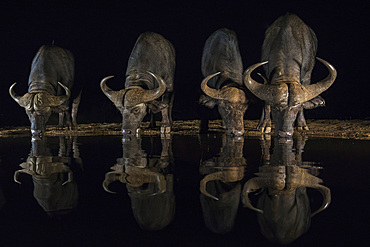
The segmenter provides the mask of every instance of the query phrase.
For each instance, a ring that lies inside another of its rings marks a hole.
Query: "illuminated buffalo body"
[[[243,67],[238,45],[236,34],[232,31],[224,28],[216,31],[207,39],[203,49],[202,62],[202,73],[205,78],[201,84],[201,89],[206,94],[201,96],[200,103],[205,106],[211,108],[218,104],[218,109],[226,129],[226,133],[238,136],[243,135],[244,131],[244,125],[243,118],[248,105],[248,101],[242,81]],[[202,113],[201,124],[201,132],[208,130],[208,120]]]
[[[160,156],[148,156],[145,151],[141,148],[141,139],[137,137],[124,138],[122,140],[123,156],[117,160],[117,164],[110,168],[114,171],[106,173],[103,183],[103,188],[110,193],[116,193],[109,190],[109,185],[115,181],[119,181],[126,184],[127,191],[131,199],[131,204],[134,216],[139,226],[145,230],[154,231],[162,229],[172,222],[175,210],[175,198],[173,188],[173,175],[169,173],[169,166],[171,162],[172,156],[170,139],[162,139],[162,151]]]
[[[23,168],[15,172],[14,177],[15,182],[22,184],[18,179],[20,173],[28,174],[32,176],[34,187],[34,197],[42,208],[51,216],[66,214],[76,207],[78,199],[78,192],[77,185],[73,177],[73,173],[70,167],[72,165],[72,161],[67,151],[71,150],[69,142],[65,148],[65,142],[64,137],[60,137],[60,146],[58,156],[53,156],[49,147],[48,143],[45,138],[34,140],[32,140],[32,149],[26,161],[19,165]],[[73,146],[73,154],[77,164],[82,165],[81,160],[78,155],[78,151],[75,143]]]
[[[70,51],[53,45],[45,45],[40,48],[33,60],[28,83],[28,92],[23,96],[18,96],[14,91],[15,82],[10,88],[9,92],[11,96],[20,106],[24,107],[31,123],[31,132],[33,136],[41,136],[45,131],[47,122],[52,112],[59,112],[59,127],[67,127],[71,128],[77,126],[76,118],[78,107],[80,100],[80,95],[74,100],[71,111],[69,111],[69,100],[71,93],[70,91],[73,85],[74,79],[74,57]],[[72,114],[72,123],[71,121]]]
[[[319,168],[308,164],[310,162],[302,162],[301,155],[303,151],[304,142],[300,139],[296,148],[297,152],[293,152],[293,140],[285,141],[276,139],[273,153],[270,160],[265,160],[264,163],[269,165],[264,165],[260,167],[256,177],[252,178],[245,183],[243,190],[243,202],[245,206],[258,212],[258,219],[261,227],[261,231],[270,241],[285,244],[292,242],[308,230],[312,217],[327,208],[331,201],[331,196],[330,189],[320,184],[323,180],[315,176]],[[323,195],[323,202],[321,207],[311,214],[310,201],[305,188],[315,189]],[[258,191],[262,191],[259,195],[257,208],[253,206],[249,198],[249,194]]]
[[[283,137],[292,136],[294,120],[297,120],[297,126],[299,130],[308,129],[303,113],[304,108],[309,109],[324,105],[324,101],[319,95],[330,87],[334,81],[337,74],[335,68],[329,63],[322,59],[316,58],[328,68],[329,72],[328,77],[321,81],[310,85],[311,81],[311,73],[314,67],[317,48],[317,41],[315,33],[299,18],[293,14],[287,14],[277,19],[267,30],[262,47],[262,62],[251,66],[245,71],[244,78],[244,82],[247,88],[255,95],[262,100],[264,100],[266,105],[260,122],[259,127],[262,132],[270,132],[271,128],[270,111],[275,125],[275,135]],[[267,79],[263,85],[251,78],[252,71],[263,64]]]
[[[162,114],[162,121],[161,132],[166,133],[170,132],[172,121],[171,115],[173,100],[175,61],[175,51],[171,43],[159,34],[147,32],[139,36],[129,58],[126,76],[125,88],[119,91],[114,91],[106,85],[106,81],[114,76],[105,77],[101,82],[100,86],[105,95],[111,100],[122,115],[122,132],[125,134],[133,134],[138,131],[140,124],[147,113],[147,106],[151,113],[158,113],[160,110]],[[152,114],[151,126],[155,125]],[[161,96],[161,102],[157,101]]]
[[[241,181],[244,177],[246,161],[243,155],[244,139],[239,137],[235,137],[228,135],[223,137],[222,148],[218,157],[214,157],[205,161],[201,161],[200,173],[205,176],[200,183],[200,188],[201,194],[200,199],[203,211],[204,220],[206,225],[213,233],[224,234],[231,231],[234,225],[235,219],[239,205],[241,192]]]

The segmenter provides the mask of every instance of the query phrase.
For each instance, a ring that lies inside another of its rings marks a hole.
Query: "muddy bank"
[[[311,137],[320,137],[337,138],[370,140],[370,120],[307,120],[307,123],[310,129],[302,132],[295,132],[295,135],[301,135]],[[52,136],[66,135],[77,136],[111,135],[121,135],[120,129],[122,124],[118,123],[93,123],[91,124],[80,124],[76,130],[61,130],[52,125],[47,127],[47,135]],[[196,135],[199,131],[199,120],[191,120],[187,121],[175,121],[172,130],[171,134],[188,135]],[[23,126],[21,127],[8,127],[0,128],[0,137],[12,137],[30,136],[29,126]],[[256,129],[258,121],[256,120],[245,120],[245,128],[246,136],[259,136],[260,134]],[[144,122],[141,126],[141,135],[155,135],[160,134],[159,128],[153,129],[148,128],[149,122]],[[210,121],[210,132],[222,132],[223,130],[222,125],[220,120]],[[160,126],[160,122],[158,122],[157,126]]]

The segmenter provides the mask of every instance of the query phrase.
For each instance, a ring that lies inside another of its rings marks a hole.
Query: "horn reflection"
[[[32,139],[32,147],[29,155],[26,161],[19,165],[23,168],[14,173],[14,181],[20,184],[19,177],[21,173],[27,174],[32,176],[34,188],[33,194],[38,203],[50,217],[64,215],[72,211],[77,206],[78,194],[77,184],[74,179],[74,170],[78,169],[82,169],[82,161],[79,156],[79,152],[77,144],[77,137],[67,137],[61,136],[58,141],[59,149],[57,155],[53,155],[54,147],[51,142],[55,138],[48,140],[50,139],[42,138]]]
[[[260,167],[256,177],[249,179],[245,184],[243,190],[243,202],[245,206],[259,213],[258,220],[262,234],[272,242],[283,244],[291,243],[298,238],[310,228],[311,217],[326,209],[330,203],[331,199],[330,189],[322,185],[322,179],[318,178],[319,171],[323,167],[317,167],[315,163],[302,161],[302,155],[306,141],[301,137],[295,140],[287,138],[274,138],[273,152],[271,155],[269,150],[271,145],[270,140],[261,140],[263,161]],[[311,214],[311,207],[307,188],[314,189],[320,192],[323,198],[322,206]],[[262,192],[257,196],[252,197],[257,200],[257,207],[253,206],[251,198],[249,198],[249,194],[259,190]]]
[[[231,231],[233,228],[236,215],[240,200],[241,190],[241,181],[244,177],[246,162],[245,158],[243,156],[244,138],[227,135],[222,135],[222,147],[219,155],[205,160],[201,160],[200,167],[200,174],[205,176],[200,182],[200,190],[201,192],[200,199],[202,207],[204,220],[206,225],[212,232],[224,234]],[[202,149],[208,150],[208,140],[203,136],[201,136]]]
[[[175,210],[175,198],[173,188],[173,174],[169,171],[172,169],[173,157],[171,146],[171,138],[161,137],[162,150],[159,156],[153,149],[157,147],[155,138],[143,138],[135,136],[126,136],[122,138],[123,157],[117,159],[117,163],[111,167],[112,171],[105,174],[105,179],[103,182],[103,187],[107,192],[114,193],[109,187],[111,183],[117,181],[126,184],[127,192],[131,199],[131,204],[134,216],[138,224],[142,229],[153,231],[162,229],[172,222]],[[148,155],[142,148],[142,140],[150,141],[149,145],[152,150]]]

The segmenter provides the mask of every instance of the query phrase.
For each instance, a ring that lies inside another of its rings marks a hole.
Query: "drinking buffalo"
[[[328,68],[329,72],[328,77],[321,81],[310,85],[311,79],[311,73],[314,67],[317,48],[317,41],[315,33],[300,18],[293,14],[287,14],[277,19],[267,30],[262,47],[262,61],[264,61],[251,66],[245,71],[244,78],[244,83],[249,90],[260,99],[265,101],[266,105],[259,125],[261,132],[269,132],[271,129],[270,111],[275,124],[275,135],[286,137],[293,135],[293,124],[296,119],[298,129],[308,129],[303,113],[303,109],[309,109],[325,104],[319,95],[330,87],[336,78],[337,73],[334,67],[324,59],[316,58]],[[263,65],[267,78],[265,84],[260,84],[250,77],[253,70]]]
[[[245,88],[242,82],[243,67],[238,45],[236,34],[232,31],[225,28],[216,31],[207,39],[203,50],[202,61],[202,73],[205,78],[201,84],[201,89],[205,94],[200,97],[200,103],[205,106],[211,108],[218,104],[218,110],[222,118],[227,134],[239,136],[243,135],[244,131],[244,124],[243,119],[247,106],[248,100],[245,93]],[[204,114],[202,114],[201,125],[201,132],[205,131],[208,127],[208,119],[204,118]]]
[[[39,136],[43,135],[46,129],[46,124],[52,112],[59,112],[59,127],[65,127],[67,126],[71,128],[77,126],[76,119],[77,111],[80,100],[80,95],[73,101],[71,113],[69,111],[69,100],[71,93],[70,91],[73,85],[74,75],[74,57],[70,51],[54,45],[45,45],[40,48],[33,60],[28,85],[28,92],[23,96],[18,96],[14,91],[15,82],[10,88],[9,92],[11,96],[20,106],[24,107],[31,123],[31,132],[33,136]],[[71,121],[72,114],[72,123]]]
[[[139,36],[129,58],[126,76],[125,88],[119,91],[114,91],[106,85],[106,81],[114,76],[105,77],[102,81],[100,85],[103,92],[115,105],[122,115],[122,130],[123,134],[133,134],[138,131],[140,124],[145,116],[148,106],[152,114],[161,111],[162,115],[162,121],[161,132],[166,133],[170,132],[172,121],[171,114],[173,102],[173,85],[175,66],[175,51],[171,43],[162,36],[158,34],[150,32],[146,32]],[[155,125],[152,115],[151,126]],[[155,100],[162,97],[161,102]]]

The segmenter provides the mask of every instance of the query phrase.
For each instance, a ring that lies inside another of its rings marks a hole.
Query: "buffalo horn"
[[[255,64],[249,67],[244,73],[244,83],[247,88],[255,95],[262,100],[273,103],[277,103],[287,97],[287,85],[283,83],[284,84],[272,84],[267,85],[256,82],[255,80],[251,78],[251,73],[257,68],[267,63],[267,61]],[[312,99],[319,95],[330,87],[333,83],[336,78],[337,73],[334,67],[328,62],[320,58],[316,58],[321,62],[327,67],[329,71],[329,75],[325,79],[314,84],[308,85],[301,85],[297,86],[293,83],[290,90],[295,89],[290,93],[294,92],[293,99],[294,104],[298,104],[303,103]]]
[[[263,214],[263,210],[256,208],[253,206],[249,198],[249,193],[256,191],[261,188],[263,187],[259,185],[260,181],[260,178],[256,177],[247,181],[243,187],[242,196],[244,207],[246,207],[250,209],[260,213]]]
[[[50,101],[48,106],[53,107],[59,106],[63,104],[65,102],[70,98],[71,94],[70,90],[66,86],[59,82],[57,83],[66,91],[66,95],[60,96],[52,96],[50,97]]]
[[[110,190],[109,191],[109,186],[112,182],[116,181],[120,181],[124,183],[126,182],[125,179],[125,178],[127,175],[127,174],[120,172],[113,171],[111,172],[110,172],[105,175],[105,179],[102,184],[103,187],[105,191],[113,194],[117,193]]]
[[[219,200],[218,198],[212,195],[208,192],[207,193],[206,187],[207,183],[211,181],[217,180],[221,180],[223,177],[223,172],[217,172],[209,174],[202,179],[200,183],[200,192],[206,196],[207,196],[215,200]]]
[[[330,189],[322,185],[318,185],[314,187],[313,188],[317,190],[322,194],[323,198],[323,202],[321,207],[317,210],[311,214],[311,218],[312,217],[324,210],[328,207],[331,202],[331,193]]]
[[[220,99],[220,100],[224,99],[222,95],[221,90],[214,89],[209,87],[207,84],[209,80],[215,76],[220,74],[222,72],[218,72],[213,74],[212,74],[203,79],[202,83],[201,84],[201,88],[206,95],[211,97],[215,99]]]
[[[159,76],[154,73],[147,71],[147,73],[148,73],[156,79],[158,83],[158,88],[153,89],[149,90],[145,90],[145,92],[143,96],[143,102],[148,102],[154,100],[158,98],[165,92],[167,87],[165,82],[162,77]]]
[[[9,93],[12,98],[22,107],[26,108],[30,108],[31,106],[33,95],[28,93],[27,92],[24,96],[20,96],[16,94],[14,90],[14,85],[15,87],[16,83],[17,82],[13,83],[9,89]]]
[[[13,177],[15,182],[19,184],[21,184],[21,183],[18,179],[19,173],[23,173],[28,174],[32,176],[34,175],[34,172],[31,171],[26,169],[21,169],[23,170],[18,170],[14,173],[14,177]],[[25,162],[20,165],[25,164],[26,164]]]
[[[247,68],[244,73],[244,83],[247,88],[256,96],[262,100],[271,103],[275,102],[273,103],[279,102],[288,96],[288,88],[286,84],[280,84],[272,85],[266,84],[267,81],[262,75],[260,75],[263,79],[264,80],[265,84],[261,84],[256,81],[251,77],[251,73],[257,68],[263,65],[268,63],[268,61],[264,61],[253,65]]]
[[[67,181],[63,182],[62,185],[63,186],[73,181],[73,175],[72,171],[69,171],[68,173],[68,177]]]
[[[309,85],[304,86],[305,90],[304,91],[304,96],[299,103],[303,103],[312,99],[316,97],[326,90],[332,85],[336,78],[337,74],[337,72],[333,65],[332,65],[328,62],[322,59],[317,57],[317,61],[318,60],[326,66],[329,71],[329,75],[324,79],[316,83]]]
[[[114,77],[115,76],[108,76],[101,80],[100,86],[102,91],[115,105],[119,107],[120,105],[122,108],[122,103],[124,94],[126,90],[124,89],[123,89],[119,91],[115,91],[110,88],[106,85],[106,81]]]
[[[9,89],[9,93],[12,98],[19,104],[20,104],[20,102],[21,96],[18,96],[15,92],[13,88],[14,88],[14,86],[18,83],[14,82]]]

